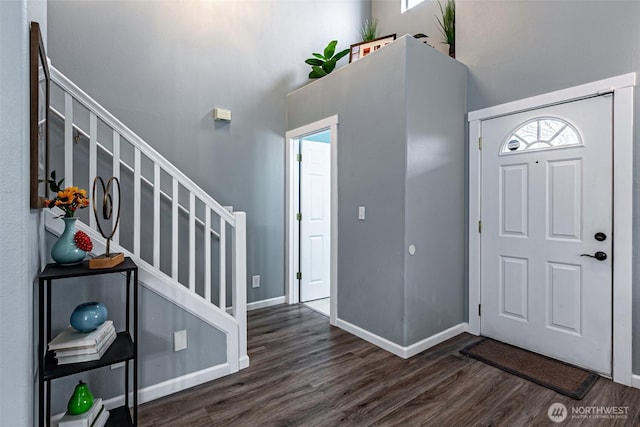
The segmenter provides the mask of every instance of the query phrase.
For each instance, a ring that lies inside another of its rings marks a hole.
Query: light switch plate
[[[231,122],[231,110],[219,108],[214,108],[213,114],[214,116],[214,120],[221,121]]]
[[[359,206],[358,209],[358,219],[361,220],[365,220],[365,207],[363,206]]]
[[[175,352],[186,349],[187,347],[187,331],[185,330],[180,330],[182,331],[178,331],[174,332],[174,350]]]

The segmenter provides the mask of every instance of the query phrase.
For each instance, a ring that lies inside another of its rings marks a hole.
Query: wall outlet
[[[359,206],[358,209],[358,219],[361,220],[365,220],[365,207],[363,206]]]
[[[252,276],[252,288],[256,288],[260,287],[260,275],[256,275]]]
[[[180,330],[182,331],[178,331],[174,332],[174,350],[175,352],[186,349],[187,347],[187,331],[185,330]]]

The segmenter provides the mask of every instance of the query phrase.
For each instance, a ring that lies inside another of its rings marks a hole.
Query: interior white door
[[[300,227],[300,302],[330,297],[330,292],[330,159],[330,147],[329,143],[301,139],[300,184],[300,210],[301,214]]]
[[[483,335],[605,374],[611,374],[612,338],[612,96],[606,95],[482,121],[481,248],[481,331]]]

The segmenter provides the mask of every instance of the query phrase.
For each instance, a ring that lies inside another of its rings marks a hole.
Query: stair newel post
[[[238,324],[239,330],[239,359],[247,358],[247,323],[246,300],[247,284],[246,261],[246,213],[242,212],[234,212],[235,226],[232,245],[233,249],[233,274],[232,301],[234,316]]]

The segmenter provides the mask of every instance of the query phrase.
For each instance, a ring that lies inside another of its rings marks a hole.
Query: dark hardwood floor
[[[144,426],[327,426],[343,425],[362,426],[503,426],[561,425],[582,426],[625,426],[640,425],[640,390],[623,386],[601,377],[582,401],[577,401],[462,355],[458,351],[479,338],[468,334],[461,334],[406,361],[328,324],[328,319],[302,305],[283,305],[249,312],[248,351],[251,361],[250,367],[237,373],[143,405],[139,409],[139,425]],[[572,418],[571,411],[594,412],[588,407],[614,407],[627,412],[626,418]],[[551,403],[563,403],[568,410],[569,417],[561,424],[554,424],[547,415]]]

